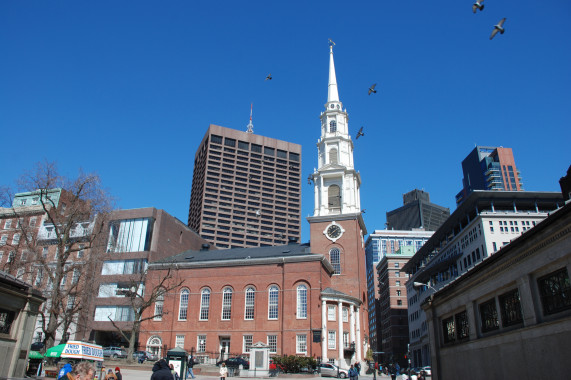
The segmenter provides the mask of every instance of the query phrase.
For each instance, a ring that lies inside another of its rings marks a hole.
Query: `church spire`
[[[327,102],[339,102],[339,98],[337,84],[333,54],[333,46],[335,45],[333,41],[329,40],[330,50],[330,60],[329,75],[328,94],[328,98]]]
[[[252,116],[253,103],[251,103],[251,108],[249,124],[247,126],[247,133],[253,133],[253,129]]]

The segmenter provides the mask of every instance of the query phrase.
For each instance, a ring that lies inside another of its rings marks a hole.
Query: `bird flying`
[[[503,25],[506,19],[507,18],[503,18],[495,25],[490,37],[490,40],[492,40],[497,33],[500,32],[500,34],[503,34],[505,31]]]
[[[484,9],[484,5],[482,3],[485,1],[483,0],[476,0],[472,7],[473,12],[475,15],[478,9],[481,11]]]
[[[272,80],[272,77],[271,72],[270,75],[269,73],[265,79],[266,80]]]
[[[371,86],[370,87],[368,90],[368,95],[370,95],[372,93],[377,93],[376,89],[375,91],[376,83]]]
[[[358,132],[356,136],[356,140],[357,139],[361,136],[364,136],[363,127],[361,127]]]

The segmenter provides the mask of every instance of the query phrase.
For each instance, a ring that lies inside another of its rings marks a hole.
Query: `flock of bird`
[[[490,40],[492,40],[497,33],[503,34],[505,31],[503,25],[506,20],[505,16],[494,26],[494,30],[492,32],[490,36]],[[472,6],[472,10],[474,14],[476,14],[478,10],[483,12],[484,7],[484,3],[483,5],[484,0],[476,0],[476,1]]]
[[[505,31],[503,25],[506,20],[505,16],[495,25],[493,30],[490,36],[490,41],[494,38],[498,32],[502,35]],[[478,10],[483,12],[484,7],[483,0],[477,0],[473,3],[472,8],[473,13],[476,14]],[[376,82],[369,87],[368,91],[368,95],[375,94],[377,93],[376,86]],[[356,136],[357,140],[360,136],[364,136],[363,127],[361,127]],[[271,73],[266,76],[265,80],[272,80],[272,75]],[[329,41],[330,45],[336,45],[330,38]]]

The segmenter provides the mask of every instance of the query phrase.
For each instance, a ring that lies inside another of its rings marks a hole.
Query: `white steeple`
[[[330,40],[329,80],[328,85],[328,98],[325,106],[326,110],[320,114],[321,124],[321,136],[317,144],[319,157],[317,170],[311,176],[314,183],[315,197],[315,203],[314,216],[360,213],[360,185],[361,181],[359,173],[355,171],[353,160],[353,144],[348,129],[348,115],[339,99],[338,89],[333,56],[333,44]]]
[[[339,102],[339,98],[337,84],[333,54],[333,44],[330,44],[330,64],[329,73],[328,96],[328,103],[333,102]]]
[[[249,124],[247,126],[247,133],[253,133],[253,129],[252,116],[253,103],[251,103],[251,108]]]

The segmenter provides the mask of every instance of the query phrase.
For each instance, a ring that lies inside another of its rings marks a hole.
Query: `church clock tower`
[[[307,218],[310,224],[311,252],[325,255],[331,263],[334,269],[330,288],[322,289],[322,337],[329,340],[333,335],[338,342],[337,347],[344,348],[331,353],[327,348],[330,342],[326,341],[322,342],[322,360],[333,359],[344,368],[349,363],[362,360],[366,349],[365,332],[368,328],[366,308],[367,303],[366,296],[367,291],[364,243],[364,237],[367,233],[360,207],[360,174],[354,169],[353,152],[354,145],[348,129],[348,114],[339,98],[333,55],[333,42],[330,47],[328,95],[325,111],[321,113],[321,135],[317,143],[318,153],[318,166],[310,176],[314,186],[314,215]],[[337,321],[347,321],[347,326],[342,322],[336,322],[338,326],[330,322],[333,318],[324,312],[331,313],[334,308],[339,313]]]

